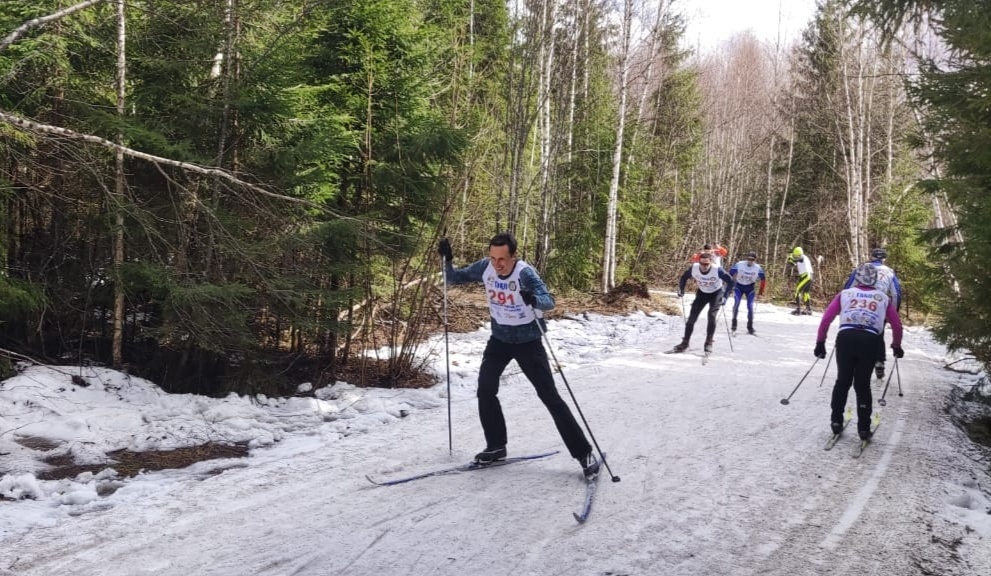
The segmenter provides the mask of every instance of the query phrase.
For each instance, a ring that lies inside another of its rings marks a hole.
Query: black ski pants
[[[872,394],[870,386],[873,368],[878,357],[878,343],[881,337],[869,331],[854,329],[840,330],[837,336],[835,352],[838,375],[832,392],[831,409],[831,422],[842,422],[849,391],[852,385],[856,395],[858,430],[869,430],[872,411]]]
[[[695,297],[690,309],[689,315],[686,321],[683,342],[687,344],[689,342],[694,329],[694,325],[701,313],[702,308],[709,305],[706,333],[706,343],[712,342],[717,323],[716,318],[720,308],[723,291],[719,290],[712,293],[707,293],[700,291],[696,291]]]
[[[477,394],[480,419],[488,449],[507,445],[507,433],[505,420],[498,396],[501,375],[510,361],[515,360],[535,389],[539,398],[547,408],[571,456],[575,458],[582,458],[591,451],[591,447],[568,406],[558,393],[546,353],[541,340],[512,345],[490,337],[485,349],[479,373]]]

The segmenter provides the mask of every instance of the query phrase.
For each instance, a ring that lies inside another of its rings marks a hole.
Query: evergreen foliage
[[[991,5],[963,0],[882,0],[877,2],[854,2],[857,11],[871,17],[892,37],[906,21],[921,25],[927,15],[934,24],[936,33],[946,45],[948,57],[922,58],[920,75],[910,83],[910,95],[923,113],[925,130],[930,137],[934,155],[945,169],[942,177],[928,183],[927,188],[938,196],[945,193],[958,220],[929,236],[933,241],[931,255],[943,266],[937,336],[951,348],[968,350],[991,371],[991,338],[987,329],[991,322],[991,283],[979,264],[991,257],[991,140],[988,92],[991,87]]]

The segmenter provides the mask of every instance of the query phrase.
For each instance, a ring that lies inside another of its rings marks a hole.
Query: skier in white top
[[[708,251],[700,253],[698,262],[691,265],[681,276],[679,283],[678,297],[683,298],[686,285],[689,279],[694,279],[697,289],[686,323],[682,342],[673,347],[672,352],[679,353],[687,350],[695,324],[704,306],[709,306],[706,336],[704,347],[705,352],[711,352],[716,325],[716,316],[721,305],[727,300],[728,296],[734,285],[734,279],[720,267],[712,265],[713,255]]]
[[[901,286],[894,270],[884,263],[888,252],[883,248],[877,247],[871,251],[871,261],[877,272],[877,282],[875,288],[880,291],[886,293],[899,311],[902,298]],[[885,372],[886,353],[883,332],[882,330],[879,346],[879,355],[875,365],[875,373],[878,379],[883,379]],[[856,270],[854,270],[843,288],[849,288],[854,286]]]
[[[542,312],[554,308],[555,302],[536,270],[516,257],[517,243],[510,233],[501,233],[490,239],[488,257],[456,270],[452,263],[453,254],[449,241],[445,238],[440,241],[438,251],[444,260],[446,280],[452,284],[479,282],[484,284],[488,299],[492,332],[483,354],[479,370],[477,395],[479,415],[487,447],[474,458],[478,464],[489,464],[506,458],[507,432],[505,419],[498,396],[500,377],[509,363],[514,359],[535,389],[538,397],[548,410],[569,452],[580,464],[586,477],[595,477],[600,465],[584,433],[564,400],[559,395],[541,338]]]
[[[813,271],[811,260],[809,257],[804,255],[804,250],[800,247],[795,247],[792,251],[787,260],[787,264],[795,266],[795,271],[798,275],[798,281],[794,293],[796,308],[791,314],[798,315],[802,314],[811,315],[810,293],[812,285]],[[802,310],[802,304],[804,301],[805,307],[804,313]]]
[[[747,330],[749,334],[755,335],[755,330],[753,325],[754,315],[754,304],[755,296],[762,296],[765,290],[766,280],[764,269],[756,262],[757,254],[753,251],[747,252],[746,259],[738,262],[730,268],[729,275],[735,279],[734,297],[735,301],[733,309],[731,329],[735,334],[738,324],[738,312],[744,293],[747,300]],[[755,286],[759,280],[759,290],[755,291]]]
[[[835,347],[837,378],[832,392],[830,421],[833,434],[839,434],[843,428],[843,414],[850,387],[854,388],[856,395],[858,433],[862,440],[869,440],[871,436],[872,395],[870,385],[871,372],[877,358],[879,342],[886,322],[891,325],[893,355],[897,358],[904,357],[901,345],[903,330],[895,305],[883,291],[875,289],[878,276],[872,263],[863,263],[855,270],[855,286],[842,290],[826,308],[818,329],[814,355],[823,360],[826,356],[825,343],[829,326],[838,315],[840,324]]]

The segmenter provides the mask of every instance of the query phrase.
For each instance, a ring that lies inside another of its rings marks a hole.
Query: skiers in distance
[[[697,289],[686,323],[682,342],[673,347],[672,352],[684,352],[688,347],[695,323],[704,307],[709,305],[706,335],[704,347],[705,352],[711,352],[716,325],[716,318],[719,308],[727,299],[730,292],[733,288],[734,282],[733,278],[722,269],[712,263],[713,254],[704,250],[699,255],[699,261],[691,265],[682,275],[679,282],[678,297],[683,298],[688,279],[694,279]]]
[[[765,272],[761,266],[756,263],[757,255],[755,251],[749,251],[744,260],[739,261],[730,268],[729,275],[735,280],[734,295],[734,302],[731,326],[732,332],[736,332],[738,324],[738,313],[741,300],[745,293],[747,301],[747,330],[749,334],[754,335],[755,331],[753,323],[754,319],[754,304],[755,296],[763,296],[766,284]],[[759,289],[755,292],[755,286],[759,279]]]
[[[787,266],[794,266],[794,270],[798,277],[798,281],[794,293],[796,309],[791,313],[795,315],[805,314],[811,315],[810,293],[812,285],[813,271],[812,261],[809,257],[804,255],[804,250],[800,247],[795,247],[789,255],[787,261]],[[802,306],[803,301],[805,305],[805,309],[803,313]]]
[[[699,261],[699,258],[702,252],[709,252],[711,255],[711,264],[716,267],[722,267],[723,258],[727,257],[728,250],[717,242],[714,249],[710,243],[706,243],[701,251],[695,253],[692,257],[692,262],[695,263]]]
[[[886,321],[891,324],[893,356],[901,359],[904,353],[901,347],[902,327],[895,304],[887,294],[877,288],[878,276],[877,268],[871,263],[862,263],[855,271],[854,286],[846,288],[837,294],[826,309],[819,325],[814,355],[821,359],[826,357],[825,343],[829,326],[835,317],[840,316],[840,324],[835,346],[837,377],[832,393],[830,423],[833,434],[839,434],[843,427],[843,413],[851,384],[856,394],[858,434],[862,440],[869,440],[872,434],[870,426],[872,411],[872,398],[870,386],[871,374],[878,356],[878,344]]]
[[[895,305],[896,309],[900,311],[901,295],[901,288],[900,283],[893,269],[886,265],[887,252],[884,248],[878,247],[871,250],[871,261],[877,272],[877,281],[875,287],[878,291],[885,293]],[[885,372],[886,352],[884,338],[882,329],[879,345],[879,353],[875,368],[875,372],[878,379],[883,379]],[[856,269],[850,275],[844,287],[849,288],[853,286],[855,282]]]
[[[444,260],[444,271],[447,282],[454,284],[477,282],[484,284],[488,297],[492,333],[485,348],[479,370],[477,395],[479,415],[487,447],[474,458],[478,464],[488,464],[506,458],[507,433],[505,420],[498,396],[500,378],[510,361],[515,360],[550,413],[560,434],[570,453],[580,464],[587,478],[596,475],[600,466],[583,431],[557,390],[546,352],[541,341],[543,326],[542,311],[554,309],[555,301],[535,269],[516,257],[517,243],[510,233],[501,233],[490,239],[488,257],[456,270],[452,263],[453,252],[446,237],[439,242],[438,252]]]

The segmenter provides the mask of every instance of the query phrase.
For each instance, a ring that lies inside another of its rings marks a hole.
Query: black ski
[[[496,467],[548,457],[558,453],[558,451],[507,458],[503,460],[499,460],[489,464],[481,464],[474,462],[431,471],[407,477],[389,480],[376,480],[367,475],[366,478],[369,482],[378,486],[392,486],[430,477],[486,469]]]
[[[669,350],[667,350],[663,353],[668,354],[674,354],[687,352],[690,349],[681,350],[677,350],[673,348]]]
[[[592,507],[597,486],[598,477],[599,473],[596,473],[594,476],[585,478],[586,482],[586,487],[584,503],[582,511],[579,513],[572,513],[577,522],[583,524],[588,518],[591,512]],[[599,465],[603,467],[606,455],[603,452],[603,462]]]
[[[827,451],[832,449],[835,445],[839,439],[842,433],[852,420],[852,409],[849,407],[844,415],[844,418],[842,428],[840,433],[832,435],[830,439],[826,444],[824,448]]]

